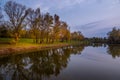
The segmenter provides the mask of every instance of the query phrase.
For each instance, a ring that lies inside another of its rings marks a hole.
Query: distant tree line
[[[120,44],[120,29],[118,29],[115,27],[112,29],[113,30],[107,33],[107,37],[102,38],[101,36],[101,38],[99,37],[86,38],[83,40],[85,40],[92,43],[101,43],[114,44]]]
[[[107,43],[108,40],[105,36],[104,38],[100,37],[94,37],[90,38],[85,38],[85,40],[90,42],[93,43]]]
[[[61,41],[61,42],[73,40],[83,40],[84,37],[80,31],[71,33],[70,30],[70,28],[66,22],[60,20],[60,17],[56,14],[53,16],[49,14],[51,13],[44,13],[46,14],[41,13],[40,8],[35,9],[29,8],[25,8],[27,7],[23,5],[12,1],[8,1],[4,6],[4,10],[0,9],[0,38],[7,37],[14,38],[14,41],[15,43],[19,41],[20,38],[31,38],[33,39],[35,43],[52,43],[56,41]],[[4,11],[5,15],[2,14],[2,11]]]

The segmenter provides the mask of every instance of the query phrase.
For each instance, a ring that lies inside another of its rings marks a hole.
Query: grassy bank
[[[51,44],[47,45],[47,44],[36,45],[26,44],[28,45],[23,44],[13,45],[7,45],[0,48],[0,55],[6,55],[20,53],[24,53],[36,51],[46,49],[53,48],[57,48],[71,45],[69,44],[65,43],[67,44],[63,43],[58,43],[60,44]]]
[[[56,42],[52,44],[44,44],[46,43],[42,44],[37,44],[33,43],[33,39],[20,39],[18,43],[16,44],[5,44],[8,43],[13,39],[7,38],[0,38],[0,43],[1,41],[0,48],[0,56],[7,55],[12,55],[10,54],[14,55],[13,54],[25,53],[35,51],[46,49],[51,48],[57,48],[72,45],[70,44],[75,44],[75,42],[71,41],[73,42]]]

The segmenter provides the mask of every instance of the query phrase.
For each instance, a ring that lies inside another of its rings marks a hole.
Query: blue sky
[[[93,22],[105,20],[110,19],[112,19],[116,17],[120,17],[120,0],[12,0],[17,2],[20,3],[21,3],[27,6],[28,7],[34,8],[34,9],[38,7],[40,7],[42,12],[44,13],[48,12],[52,14],[52,15],[54,14],[58,14],[61,18],[61,20],[65,21],[70,25],[72,30],[78,30],[78,27],[76,29],[76,26],[80,26],[86,24]],[[81,26],[80,29],[82,29]],[[83,30],[82,30],[83,32],[85,31]],[[4,1],[6,0],[2,0]]]

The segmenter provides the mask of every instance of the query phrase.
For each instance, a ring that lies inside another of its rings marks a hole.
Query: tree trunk
[[[20,37],[19,33],[15,33],[14,38],[15,43],[17,43],[19,40],[19,35]]]

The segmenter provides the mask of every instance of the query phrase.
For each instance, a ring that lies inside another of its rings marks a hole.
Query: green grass
[[[31,39],[21,38],[18,43],[33,43],[33,39]],[[10,42],[14,39],[11,38],[0,38],[0,42]]]
[[[0,38],[0,42],[8,42],[12,41],[12,38]]]
[[[31,39],[21,38],[19,41],[19,43],[31,43],[32,44],[33,43],[33,39]]]
[[[24,49],[19,52],[25,52],[28,51],[28,52],[34,49],[36,50],[45,49],[54,48],[70,45],[68,43],[62,42],[48,43],[50,44],[45,43],[41,44],[37,44],[33,43],[33,39],[20,39],[18,43],[16,44],[0,44],[0,50],[4,50],[4,52],[6,48],[8,50],[9,49],[13,49],[14,50],[18,49],[18,52],[20,48],[21,49]],[[0,41],[10,41],[13,39],[5,38],[0,38]]]
[[[61,45],[65,44],[69,44],[71,42],[57,42],[46,44],[48,43],[39,44],[35,44],[33,41],[33,39],[20,38],[19,42],[16,44],[6,44],[2,43],[4,44],[0,44],[0,48],[13,47],[24,47],[37,46],[47,46],[56,45],[60,45],[63,44]],[[14,39],[11,38],[0,38],[0,42],[10,42]]]
[[[2,44],[0,44],[0,48],[5,48],[5,47],[20,47],[23,46],[23,47],[29,47],[29,46],[37,46],[38,44],[35,44],[33,43],[33,39],[25,39],[25,38],[21,38],[17,44],[4,44],[4,41],[5,43],[9,43],[12,42],[13,39],[12,38],[0,38],[0,41]],[[3,42],[3,43],[2,42]]]
[[[33,41],[33,39],[24,38],[20,38],[19,42],[16,44],[23,44],[21,43],[26,44],[35,44]],[[65,42],[67,41],[62,42],[56,41],[58,42],[54,42],[54,44],[64,43],[73,44],[80,43],[84,43],[84,41],[71,41]],[[0,38],[0,42],[10,42],[14,39],[11,38]],[[46,45],[48,45],[47,43]],[[44,42],[44,44],[45,44],[45,43]]]
[[[5,43],[1,44],[0,43],[0,48],[13,47],[24,47],[37,46],[46,46],[57,45],[61,45],[70,44],[74,45],[79,44],[83,44],[83,41],[79,42],[81,41],[71,41],[65,42],[67,41],[61,42],[58,41],[53,43],[50,43],[46,44],[48,43],[39,44],[35,44],[33,41],[33,39],[21,38],[20,38],[19,42],[16,44],[3,44]],[[10,42],[14,39],[11,38],[0,38],[0,42]]]

